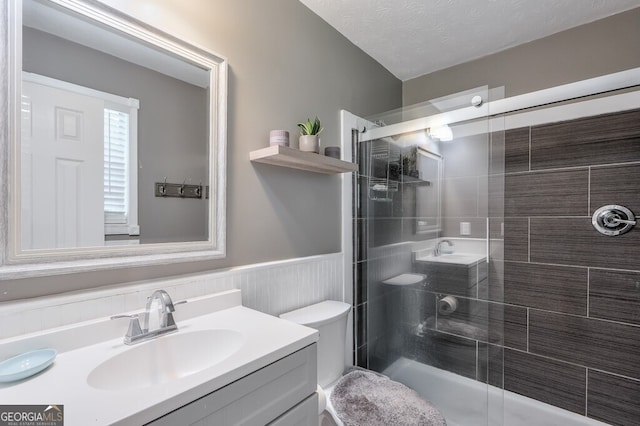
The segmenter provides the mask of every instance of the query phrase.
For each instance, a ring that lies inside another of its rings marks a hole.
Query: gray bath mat
[[[354,370],[343,376],[333,389],[330,398],[338,416],[346,426],[392,426],[397,425],[407,426],[411,425],[430,426],[446,426],[446,421],[440,412],[430,403],[419,396],[416,392],[402,384],[394,381],[385,376],[364,370]]]

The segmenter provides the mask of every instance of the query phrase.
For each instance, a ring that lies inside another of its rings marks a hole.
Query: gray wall
[[[145,12],[145,2],[113,1],[107,3],[122,5],[126,12],[147,20],[153,25],[227,57],[230,65],[228,117],[227,258],[220,260],[77,274],[0,283],[0,300],[8,300],[164,276],[211,270],[224,267],[336,252],[341,251],[341,230],[340,177],[321,175],[264,165],[254,165],[249,160],[249,151],[268,146],[268,134],[270,129],[287,129],[296,136],[296,122],[318,115],[323,122],[322,144],[331,145],[340,142],[339,111],[342,107],[362,117],[401,106],[401,82],[296,0],[243,0],[231,2],[226,0],[171,0],[154,2],[153,13]]]
[[[197,184],[208,180],[207,164],[208,94],[207,90],[103,53],[31,28],[25,28],[23,32],[23,70],[35,73],[121,96],[135,98],[140,101],[138,120],[138,188],[140,236],[141,243],[206,240],[208,236],[207,201],[194,199],[160,198],[154,196],[154,182],[160,182],[166,176],[168,182]]]
[[[403,105],[411,105],[471,88],[487,85],[493,87],[505,86],[507,97],[581,80],[633,68],[640,67],[640,50],[637,45],[640,38],[640,7],[623,13],[546,37],[502,52],[406,81],[403,85]]]

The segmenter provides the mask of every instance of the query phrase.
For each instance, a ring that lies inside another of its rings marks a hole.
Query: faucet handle
[[[124,343],[129,344],[137,338],[143,334],[140,324],[139,319],[139,314],[121,314],[119,315],[115,315],[110,317],[111,320],[123,318],[129,318],[130,320],[128,329],[126,334],[124,338]]]
[[[170,315],[175,312],[175,306],[187,303],[187,300],[183,300],[181,301],[176,302],[168,301],[170,302],[166,305],[167,315]]]
[[[135,319],[139,318],[139,314],[120,314],[109,317],[111,320],[125,318]]]
[[[171,309],[166,314],[163,319],[163,324],[161,325],[165,328],[177,328],[173,314],[175,311],[175,306],[178,305],[187,303],[187,300],[183,300],[173,303],[172,302]]]

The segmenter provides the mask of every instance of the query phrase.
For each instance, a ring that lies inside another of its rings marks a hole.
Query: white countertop
[[[87,377],[94,368],[113,356],[136,346],[123,345],[123,337],[127,327],[127,321],[118,322],[105,319],[84,324],[76,330],[72,327],[64,327],[57,331],[19,338],[0,340],[0,359],[31,349],[51,347],[60,351],[52,366],[36,376],[17,382],[0,385],[0,400],[2,404],[53,405],[64,405],[65,426],[76,426],[119,424],[125,425],[144,424],[199,398],[276,361],[317,341],[318,331],[240,306],[240,291],[225,292],[226,301],[217,305],[218,311],[201,315],[203,310],[209,312],[217,306],[194,303],[190,310],[197,315],[183,320],[178,312],[192,303],[177,306],[176,322],[180,330],[176,333],[208,329],[231,329],[241,333],[245,339],[242,348],[232,356],[198,373],[167,383],[140,389],[129,389],[112,391],[93,388],[87,382]],[[113,323],[117,323],[122,334],[117,338],[113,337]],[[100,341],[100,333],[107,335],[111,339]],[[90,344],[83,346],[83,340]],[[56,340],[61,343],[56,347]]]
[[[484,260],[486,260],[486,255],[482,254],[466,253],[453,253],[449,254],[442,254],[438,256],[435,256],[431,254],[424,256],[416,256],[415,260],[421,262],[425,262],[441,264],[447,264],[464,266],[469,267],[475,265]]]
[[[413,259],[417,262],[426,262],[434,264],[456,265],[461,266],[470,267],[487,260],[488,243],[486,239],[462,238],[447,237],[430,240],[427,245],[413,252]],[[450,243],[442,247],[444,251],[438,256],[433,255],[436,244],[445,240]]]

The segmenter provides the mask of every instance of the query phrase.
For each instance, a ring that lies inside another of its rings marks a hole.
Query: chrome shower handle
[[[610,222],[614,224],[624,224],[635,225],[638,223],[634,220],[625,220],[618,218],[614,218],[610,219]]]
[[[610,236],[615,236],[623,234],[629,231],[637,222],[634,214],[626,207],[618,205],[606,205],[596,210],[592,217],[592,225],[602,234]]]

